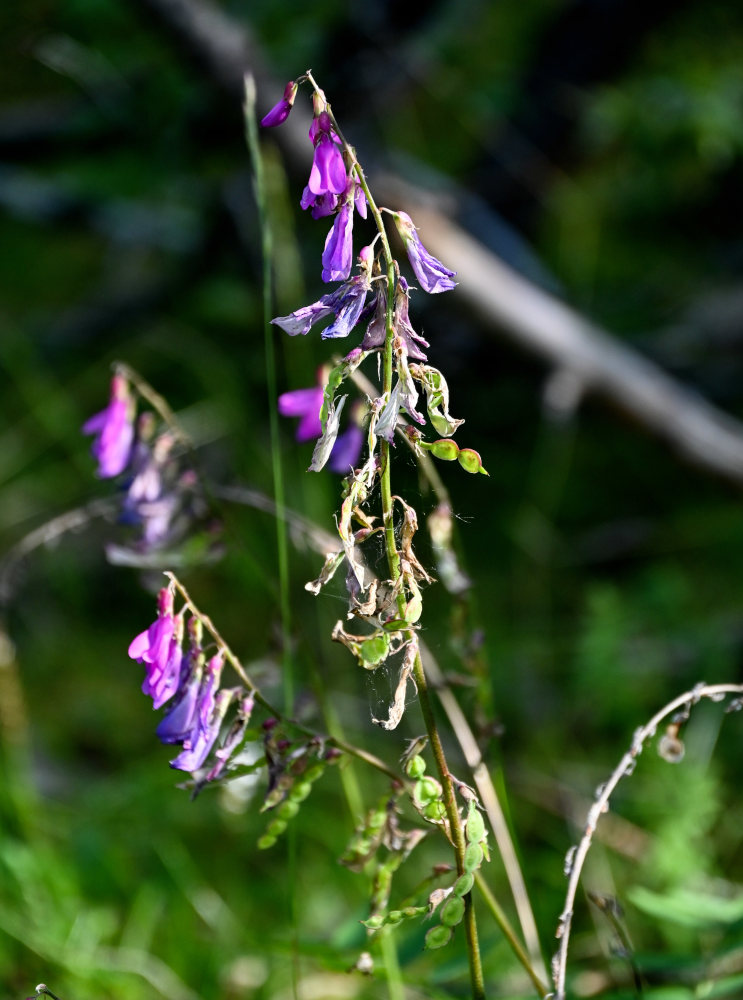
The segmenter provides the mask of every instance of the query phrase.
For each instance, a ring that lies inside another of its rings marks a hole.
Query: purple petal
[[[282,394],[278,400],[278,407],[281,415],[301,418],[296,434],[296,439],[301,442],[319,437],[322,432],[322,428],[319,415],[323,399],[323,389],[319,386],[296,390]]]
[[[264,127],[274,127],[283,123],[288,117],[291,110],[292,106],[286,99],[282,98],[261,120],[260,124]]]
[[[404,212],[398,212],[395,217],[395,223],[399,233],[405,244],[406,251],[413,270],[422,288],[428,293],[437,293],[453,289],[457,284],[452,280],[456,272],[449,270],[439,260],[429,253],[423,245],[409,216]]]
[[[323,270],[321,279],[326,282],[333,281],[341,281],[348,278],[351,271],[353,256],[352,234],[353,216],[350,204],[344,204],[338,213],[333,226],[326,239],[325,247],[322,257]]]
[[[310,191],[317,196],[327,193],[341,194],[346,190],[347,178],[341,147],[335,143],[329,134],[322,132],[316,144],[312,167],[308,184]]]
[[[351,469],[356,467],[364,441],[364,434],[361,428],[352,423],[345,432],[337,437],[327,465],[333,472],[345,474]]]
[[[325,301],[325,296],[316,302],[308,306],[303,307],[286,316],[272,319],[271,323],[278,326],[291,336],[306,335],[314,323],[326,316],[333,314],[334,308]]]

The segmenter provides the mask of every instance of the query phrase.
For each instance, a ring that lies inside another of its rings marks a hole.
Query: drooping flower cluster
[[[153,709],[159,709],[168,702],[172,704],[157,726],[157,736],[164,744],[179,744],[182,750],[170,763],[173,768],[191,772],[201,769],[217,743],[223,723],[231,706],[237,704],[234,722],[228,737],[215,752],[215,764],[203,779],[209,781],[221,774],[232,754],[239,745],[250,718],[254,702],[253,694],[242,687],[219,690],[224,658],[221,649],[206,662],[202,642],[203,628],[200,620],[193,616],[188,619],[189,645],[183,650],[184,626],[184,613],[174,614],[174,591],[172,586],[161,589],[158,596],[158,617],[147,629],[135,637],[129,646],[128,655],[146,667],[142,691],[153,698]]]
[[[274,711],[252,684],[241,665],[219,640],[211,650],[204,644],[204,620],[175,576],[169,574],[172,582],[158,592],[156,619],[130,642],[127,655],[145,668],[142,691],[152,699],[154,710],[166,707],[156,726],[156,735],[164,745],[180,747],[169,766],[193,774],[195,792],[207,783],[229,776],[242,764],[241,749],[245,741],[257,739],[256,729],[248,729],[258,702],[264,710]],[[310,783],[322,774],[325,766],[341,756],[323,737],[305,731],[289,736],[294,724],[283,722],[273,714],[263,722],[263,745],[268,782],[263,810],[280,807],[286,800],[298,803],[307,797]],[[245,682],[229,688],[222,686],[222,675],[227,659]],[[286,827],[285,816],[279,808],[279,823],[275,819],[266,832],[274,839]],[[184,605],[177,613],[175,607],[177,590],[184,597]],[[298,810],[294,807],[284,811],[290,818]],[[213,626],[206,624],[214,636]]]
[[[448,388],[442,373],[427,364],[428,341],[413,327],[410,317],[411,286],[393,256],[385,220],[390,215],[420,289],[431,295],[455,289],[455,274],[425,248],[409,214],[376,206],[354,150],[345,141],[324,95],[309,72],[286,88],[293,93],[305,81],[313,88],[314,117],[309,135],[314,147],[311,173],[299,204],[316,218],[336,215],[322,253],[322,281],[340,283],[316,301],[271,321],[291,336],[306,335],[314,325],[326,321],[320,337],[324,340],[344,339],[359,329],[358,343],[323,377],[321,385],[285,393],[278,400],[281,415],[299,417],[297,440],[317,439],[309,469],[317,472],[327,464],[345,473],[343,500],[336,522],[343,550],[329,554],[318,578],[305,586],[316,595],[344,563],[350,618],[366,623],[364,632],[348,632],[340,621],[333,630],[333,639],[345,644],[362,666],[371,670],[392,656],[402,663],[394,700],[386,720],[376,720],[386,728],[394,728],[401,718],[418,649],[416,631],[422,608],[420,585],[432,580],[413,552],[412,541],[418,526],[417,513],[389,488],[390,449],[401,430],[417,455],[427,452],[437,460],[456,461],[469,473],[485,473],[478,452],[460,447],[451,437],[463,422],[449,413]],[[366,511],[370,497],[381,494],[384,531],[394,523],[394,539],[387,538],[389,580],[376,581],[370,575],[361,553],[365,542],[380,531],[380,519]],[[348,396],[339,394],[340,387],[353,379],[366,395],[363,431],[355,419],[349,429],[340,434],[340,421]],[[351,277],[354,212],[365,220],[368,208],[374,220],[377,234],[358,254],[358,273]],[[376,357],[383,388],[375,393],[356,370],[370,354]],[[265,127],[282,123],[289,113],[286,98],[262,120]],[[428,426],[445,437],[428,442],[421,428]],[[396,523],[398,507],[403,521]],[[358,450],[368,444],[364,457]]]
[[[185,460],[184,447],[176,431],[168,427],[159,428],[155,414],[146,410],[137,417],[137,397],[124,374],[116,372],[111,379],[111,397],[107,407],[87,420],[81,430],[94,436],[91,452],[98,462],[97,474],[102,478],[121,478],[120,522],[137,528],[137,535],[131,547],[135,554],[146,555],[168,548],[181,541],[197,522],[205,520],[208,510],[197,477]],[[117,558],[124,558],[122,549],[111,547]]]
[[[287,85],[283,100],[262,119],[263,126],[275,126],[286,120],[299,85],[309,80],[313,87],[314,116],[309,134],[314,150],[310,177],[299,204],[316,218],[336,214],[333,226],[327,237],[322,255],[322,277],[324,282],[341,281],[336,290],[286,316],[277,317],[271,321],[291,336],[306,335],[313,325],[332,316],[331,322],[321,332],[322,339],[346,338],[361,323],[368,321],[360,346],[362,353],[383,352],[388,345],[388,298],[392,296],[392,348],[399,381],[387,398],[372,409],[383,437],[393,443],[398,417],[403,411],[418,424],[426,421],[415,408],[418,395],[410,362],[425,362],[428,343],[412,326],[409,316],[410,288],[395,261],[395,286],[389,285],[389,258],[381,259],[383,234],[380,212],[373,210],[379,231],[372,245],[364,246],[358,256],[360,273],[350,278],[353,254],[353,214],[366,218],[368,187],[355,154],[342,138],[323,94],[308,74]],[[344,437],[334,438],[331,421],[339,416],[343,400],[334,408],[332,400],[310,389],[282,395],[279,408],[284,415],[302,415],[298,439],[331,435],[319,452],[333,464]],[[425,248],[408,213],[383,210],[391,215],[419,285],[426,292],[434,294],[455,288],[454,274]],[[312,469],[322,468],[321,461],[313,459]],[[315,407],[323,407],[318,426]],[[415,447],[426,447],[419,435]]]

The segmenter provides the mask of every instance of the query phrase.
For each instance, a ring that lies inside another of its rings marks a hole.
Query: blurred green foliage
[[[0,10],[0,289],[0,408],[0,545],[6,555],[30,530],[111,490],[96,480],[80,426],[106,399],[109,364],[119,357],[140,371],[182,417],[209,478],[271,492],[258,239],[240,112],[141,4],[29,0]],[[293,838],[258,853],[260,790],[204,792],[195,803],[179,789],[125,646],[151,619],[157,574],[108,565],[103,545],[121,539],[121,527],[102,519],[53,540],[3,569],[4,630],[0,654],[0,980],[8,997],[24,997],[42,980],[65,1000],[285,998],[296,976],[303,1000],[388,996],[379,950],[373,978],[347,972],[365,946],[368,880],[336,864],[356,824],[347,801],[374,802],[385,785],[355,764],[327,774],[301,808]],[[743,8],[722,1],[684,3],[632,31],[617,62],[602,31],[581,24],[582,4],[441,2],[410,23],[381,1],[357,10],[330,0],[305,7],[265,0],[224,6],[252,30],[280,80],[311,66],[344,121],[360,123],[359,154],[451,178],[509,224],[553,288],[735,414],[743,412],[740,318]],[[562,863],[592,796],[630,742],[633,730],[667,700],[699,680],[740,680],[743,529],[738,492],[684,465],[622,416],[591,399],[561,425],[540,402],[545,372],[460,311],[455,292],[446,303],[414,303],[422,327],[491,480],[443,468],[462,527],[459,543],[476,588],[470,613],[437,586],[427,590],[423,634],[477,726],[497,784],[503,788],[548,958],[565,889]],[[743,968],[743,804],[739,793],[740,719],[705,705],[691,716],[684,762],[671,766],[647,750],[619,793],[588,863],[585,887],[619,899],[648,997],[663,1000],[741,995]],[[344,608],[340,589],[315,599],[303,590],[320,560],[301,546],[292,555],[293,617],[301,708],[320,730],[341,718],[348,736],[392,763],[422,727],[411,707],[400,731],[387,735],[368,722],[390,679],[363,676],[327,635]],[[280,690],[275,536],[268,514],[224,506],[225,558],[184,574],[192,593],[269,692]],[[323,226],[294,216],[300,188],[267,143],[278,240],[277,313],[318,297]],[[634,997],[611,927],[585,898],[576,916],[571,985],[576,996]],[[393,938],[410,996],[465,996],[466,960],[460,942],[436,954],[421,951],[427,923],[400,927]],[[284,458],[291,505],[328,529],[337,503],[334,477],[305,475],[310,453],[285,427]],[[483,911],[480,937],[492,996],[530,995],[501,936]],[[315,335],[303,341],[278,338],[283,389],[309,385],[330,351]],[[406,906],[446,852],[431,836],[394,880],[393,903]],[[546,106],[531,82],[556,71],[549,58],[560,31],[574,34]],[[426,515],[435,503],[403,456],[398,487]],[[572,61],[595,51],[599,70],[571,79]],[[509,907],[499,862],[490,880]]]

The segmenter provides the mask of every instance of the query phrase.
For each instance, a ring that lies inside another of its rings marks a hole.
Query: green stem
[[[432,708],[420,655],[416,655],[414,674],[423,717],[440,779],[455,853],[458,873],[464,873],[465,839],[453,785]],[[334,129],[348,156],[366,197],[369,209],[375,221],[383,247],[387,273],[387,299],[386,332],[383,359],[383,393],[391,393],[393,372],[394,304],[396,281],[396,270],[381,213],[370,191],[363,171],[353,149],[345,139],[328,104],[326,108]],[[398,612],[401,618],[405,618],[405,596],[401,585],[401,564],[395,536],[391,482],[390,446],[386,440],[380,440],[380,479],[382,518],[388,567],[393,588],[397,590]],[[474,907],[469,893],[465,900],[465,925],[473,1000],[485,1000],[484,982]],[[316,91],[322,94],[310,71],[305,75]],[[416,634],[409,628],[405,637],[411,642]]]
[[[476,883],[487,906],[510,945],[514,953],[530,978],[539,996],[543,998],[548,996],[549,990],[537,975],[529,957],[519,940],[514,933],[506,915],[480,872],[476,872],[475,877]]]
[[[271,265],[273,249],[273,238],[267,210],[266,188],[256,122],[255,101],[255,81],[249,73],[245,79],[245,118],[246,134],[254,175],[254,187],[260,225],[263,274],[262,291],[267,385],[273,484],[277,510],[276,527],[280,609],[282,640],[282,674],[285,711],[291,713],[294,700],[294,683],[291,647],[291,611],[289,582],[288,539],[285,519],[281,514],[285,505],[285,497],[281,459],[278,414],[278,396],[273,329],[269,322],[272,303]]]
[[[379,943],[387,978],[389,1000],[405,1000],[405,990],[393,935],[389,927],[383,927],[378,934]]]

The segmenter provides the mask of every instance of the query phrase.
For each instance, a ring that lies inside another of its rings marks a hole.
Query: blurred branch
[[[743,424],[714,407],[696,391],[674,379],[654,363],[612,337],[553,296],[530,283],[442,213],[427,205],[412,205],[408,196],[404,201],[413,214],[427,248],[457,270],[460,283],[456,293],[469,303],[490,326],[556,368],[547,390],[554,405],[572,411],[586,392],[597,392],[675,448],[686,459],[739,485],[743,485]],[[399,182],[392,181],[393,188],[399,187]]]
[[[576,407],[584,393],[596,391],[699,467],[715,473],[739,486],[743,484],[743,424],[713,407],[701,395],[670,377],[663,370],[512,270],[487,248],[431,204],[416,204],[416,192],[391,175],[376,179],[382,198],[402,205],[413,214],[428,249],[458,271],[460,284],[457,294],[480,314],[486,326],[539,356],[557,370],[547,389],[567,413]],[[283,86],[270,75],[258,46],[247,27],[204,0],[136,0],[160,19],[202,64],[216,83],[239,100],[244,72],[250,68],[257,80],[259,113],[280,98]],[[301,122],[291,118],[271,136],[282,146],[291,167],[303,171],[310,152]]]

